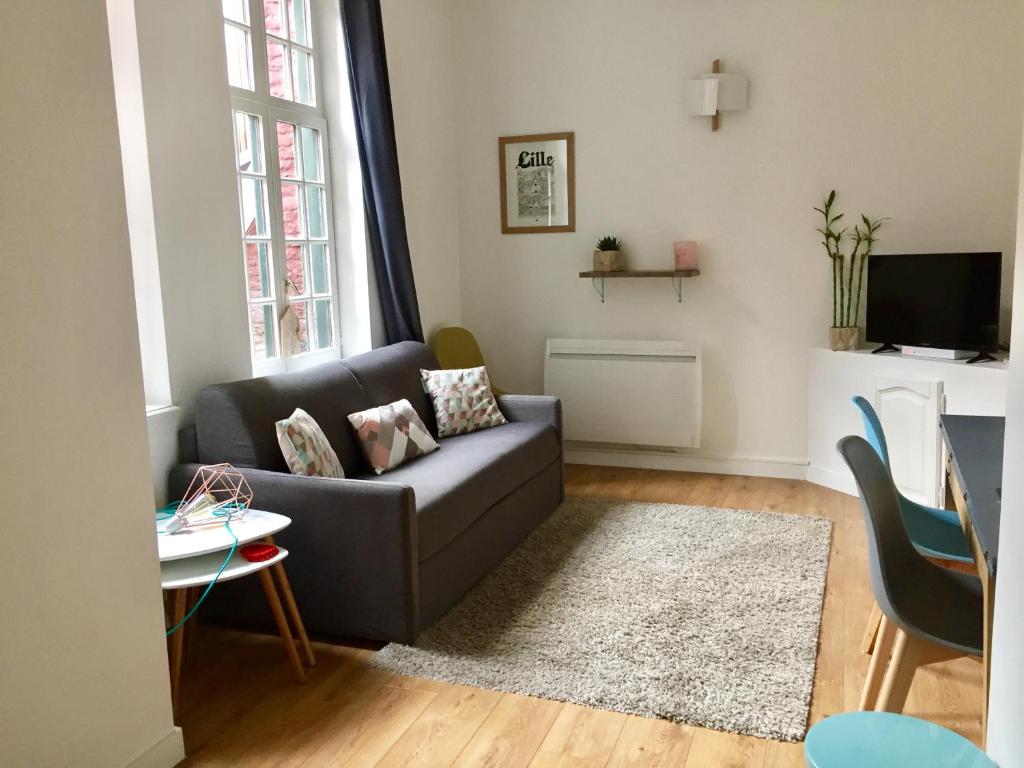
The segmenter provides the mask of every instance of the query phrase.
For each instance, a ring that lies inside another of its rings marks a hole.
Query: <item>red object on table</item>
[[[277,555],[279,551],[278,547],[274,545],[262,543],[251,543],[241,547],[240,552],[245,559],[251,562],[260,562],[268,560]]]

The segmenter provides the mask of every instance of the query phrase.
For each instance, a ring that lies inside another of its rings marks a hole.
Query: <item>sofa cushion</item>
[[[404,399],[394,403],[375,407],[349,415],[348,418],[356,432],[368,462],[378,475],[393,469],[408,461],[430,453],[438,449],[438,445],[408,401]]]
[[[369,399],[368,405],[346,409],[345,414],[391,403],[404,399],[409,401],[433,436],[437,437],[437,426],[432,404],[423,387],[419,372],[421,368],[432,369],[440,367],[429,347],[419,342],[401,342],[347,358],[341,361],[353,374]]]
[[[305,410],[319,425],[341,463],[346,476],[351,477],[367,472],[367,465],[346,415],[371,406],[356,377],[340,361],[327,363],[306,370],[205,387],[198,393],[195,406],[197,456],[200,463],[229,462],[239,467],[249,467],[282,472],[289,472],[277,439],[276,422],[288,418],[297,407]],[[411,371],[418,378],[418,368]]]
[[[408,485],[414,489],[416,499],[419,560],[423,561],[441,550],[496,503],[560,458],[560,452],[557,434],[552,426],[535,422],[514,422],[489,429],[443,439],[439,450],[389,472],[387,482]],[[363,476],[370,480],[377,476],[370,474]]]

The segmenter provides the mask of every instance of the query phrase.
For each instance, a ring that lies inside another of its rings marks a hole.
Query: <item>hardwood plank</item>
[[[686,768],[761,768],[764,763],[768,742],[762,739],[706,729],[697,729],[694,736],[685,764]]]
[[[438,694],[384,685],[366,700],[355,701],[338,713],[322,732],[322,740],[310,753],[301,766],[345,765],[354,768],[362,766],[371,767],[377,764],[401,736],[420,716]]]
[[[676,768],[684,765],[694,734],[694,729],[688,726],[672,723],[667,721],[635,716],[628,716],[607,764],[607,768]]]
[[[278,638],[203,626],[196,637],[193,661],[184,672],[178,716],[190,755],[185,765],[242,768],[336,765],[574,766],[578,768],[637,766],[802,766],[802,745],[778,743],[544,700],[461,687],[424,679],[392,675],[367,665],[373,651],[362,645],[315,644],[318,660],[305,686],[293,685]],[[570,495],[654,502],[736,507],[831,518],[834,524],[810,721],[856,707],[870,659],[858,649],[872,602],[863,517],[857,499],[801,481],[591,466],[568,466],[567,490]],[[945,725],[977,743],[981,733],[981,666],[961,658],[920,668],[907,698],[906,713]]]
[[[379,768],[406,766],[434,766],[451,765],[496,706],[503,695],[498,692],[464,686],[446,685],[421,715],[387,752],[378,764]]]
[[[554,722],[562,706],[559,702],[505,693],[501,699],[459,756],[454,765],[459,768],[485,768],[493,766],[512,768],[529,765]]]
[[[598,761],[600,765],[604,765],[611,753],[627,718],[625,714],[603,710],[598,710],[573,704],[563,704],[557,718],[539,748],[538,757],[546,761],[551,755],[590,761]],[[533,765],[539,765],[536,757]]]
[[[806,761],[804,755],[804,742],[769,742],[766,749],[764,768],[806,768]]]

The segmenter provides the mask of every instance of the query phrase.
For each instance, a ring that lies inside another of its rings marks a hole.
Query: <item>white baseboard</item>
[[[180,727],[174,726],[171,731],[136,757],[128,764],[127,768],[171,768],[185,759],[185,753],[182,732]]]
[[[683,454],[652,452],[594,449],[581,449],[567,448],[565,452],[566,463],[668,470],[678,471],[741,475],[794,479],[805,479],[808,461],[801,459],[740,456],[722,456],[710,454]]]
[[[859,495],[854,480],[851,474],[811,464],[807,468],[806,479],[810,482],[853,496]]]

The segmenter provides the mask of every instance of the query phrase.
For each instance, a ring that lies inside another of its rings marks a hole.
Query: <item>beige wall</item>
[[[461,324],[461,307],[457,137],[455,116],[457,71],[454,47],[454,14],[451,0],[384,0],[382,7],[407,228],[423,328],[427,337],[439,327]]]
[[[998,249],[1013,259],[1024,55],[1020,39],[1024,8],[1017,0],[823,3],[816,0],[594,3],[587,0],[456,0],[457,159],[463,320],[479,337],[497,382],[524,392],[541,390],[544,340],[556,336],[686,339],[704,344],[704,441],[702,453],[796,464],[806,462],[807,349],[826,344],[830,318],[829,263],[819,244],[813,207],[834,186],[848,219],[860,212],[893,218],[881,232],[884,251]],[[576,131],[577,233],[550,235],[500,235],[496,146],[498,136],[564,130]],[[621,235],[635,267],[668,266],[673,239],[700,240],[703,275],[686,283],[681,306],[667,281],[610,282],[602,306],[589,281],[578,278],[599,235]],[[707,119],[687,117],[683,97],[687,79],[707,70],[717,56],[727,71],[746,73],[751,83],[749,111],[724,114],[721,131],[712,135]]]
[[[4,361],[0,369],[0,486],[4,553],[0,563],[0,764],[14,766],[124,766],[145,753],[138,765],[172,765],[181,754],[181,736],[172,726],[150,485],[143,389],[104,0],[49,1],[0,5],[0,26],[9,33],[0,51],[0,71],[19,75],[0,78],[0,137],[5,182],[0,188],[0,256],[5,274],[0,286],[0,327],[4,327]]]

